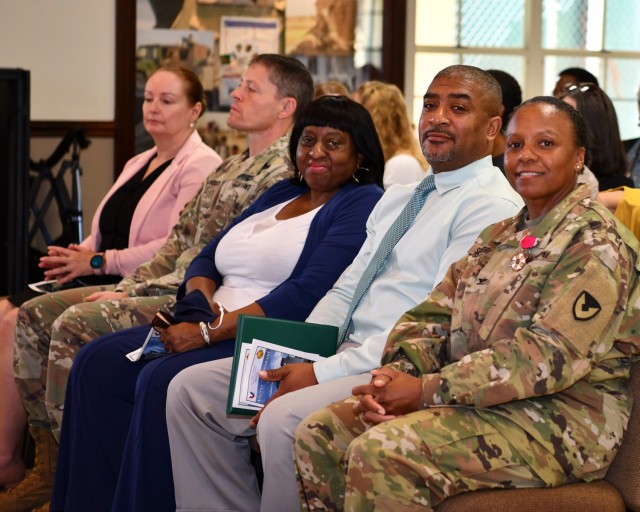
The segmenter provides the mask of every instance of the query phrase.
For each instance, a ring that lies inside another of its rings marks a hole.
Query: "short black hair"
[[[353,175],[359,184],[370,184],[375,183],[382,187],[382,179],[384,171],[384,157],[381,145],[372,119],[367,109],[358,103],[344,96],[323,96],[308,104],[298,117],[292,130],[289,145],[289,153],[294,169],[294,182],[300,182],[300,173],[296,161],[296,153],[299,139],[304,128],[308,126],[330,127],[350,134],[357,151],[363,158],[359,167]]]
[[[544,104],[552,106],[556,110],[567,118],[571,123],[574,136],[574,141],[577,147],[585,147],[585,164],[588,165],[590,157],[590,141],[586,123],[582,115],[570,105],[561,99],[551,96],[538,96],[525,101],[515,108],[512,114],[512,118],[519,109],[528,105],[537,104]]]
[[[502,129],[505,129],[511,114],[514,110],[522,101],[522,91],[520,86],[515,77],[506,72],[501,70],[490,69],[486,71],[495,78],[499,84],[502,92],[502,103],[505,109],[502,115]]]
[[[471,83],[475,85],[480,92],[481,98],[485,101],[486,114],[490,117],[500,115],[502,100],[502,94],[500,86],[496,79],[486,71],[474,66],[458,64],[449,66],[439,71],[434,78],[432,83],[437,79],[444,77],[445,78],[451,77],[458,78]]]
[[[591,73],[584,68],[576,67],[571,67],[563,70],[558,73],[558,76],[567,75],[572,76],[576,79],[578,83],[585,83],[583,82],[593,83],[599,86],[597,78]]]

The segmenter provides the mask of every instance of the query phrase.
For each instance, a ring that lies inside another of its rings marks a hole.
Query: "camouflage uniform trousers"
[[[83,299],[93,292],[113,289],[113,286],[79,288],[43,295],[23,304],[18,313],[14,354],[14,376],[29,418],[29,425],[51,428],[55,438],[59,438],[67,382],[73,360],[82,346],[96,338],[109,333],[148,323],[158,309],[169,309],[175,302],[175,295],[132,297],[115,300],[83,303]]]
[[[542,487],[546,485],[527,464],[509,440],[509,433],[503,435],[496,428],[483,419],[473,407],[438,407],[426,409],[373,426],[352,413],[352,407],[357,399],[353,397],[315,412],[302,421],[295,434],[294,453],[299,494],[303,510],[385,511],[404,512],[419,510],[431,510],[447,497],[470,490],[519,487]],[[540,464],[556,467],[558,463],[546,452],[537,449]],[[557,485],[566,481],[562,471],[557,471]],[[536,450],[536,443],[532,441],[523,449]]]

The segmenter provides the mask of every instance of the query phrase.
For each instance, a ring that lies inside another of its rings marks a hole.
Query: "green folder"
[[[255,339],[268,342],[303,351],[318,354],[324,357],[328,357],[336,353],[338,331],[338,327],[326,325],[243,315],[239,315],[238,320],[234,355],[233,359],[231,379],[227,404],[227,414],[255,415],[257,411],[233,407],[233,396],[237,378],[237,373],[242,343],[250,343]]]

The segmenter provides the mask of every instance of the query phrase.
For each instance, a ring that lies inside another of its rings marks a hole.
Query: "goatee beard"
[[[443,163],[451,161],[455,158],[456,154],[455,149],[450,149],[446,151],[432,150],[424,150],[425,157],[429,163]]]

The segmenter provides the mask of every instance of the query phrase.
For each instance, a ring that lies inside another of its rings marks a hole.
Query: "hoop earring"
[[[302,173],[299,173],[299,178],[298,178],[300,183],[302,183],[303,182],[303,178]]]
[[[365,173],[367,173],[371,172],[368,168],[360,166],[354,171],[354,172],[352,176],[353,180],[357,183],[361,183],[360,182],[356,176],[355,174],[359,171],[361,171]]]

